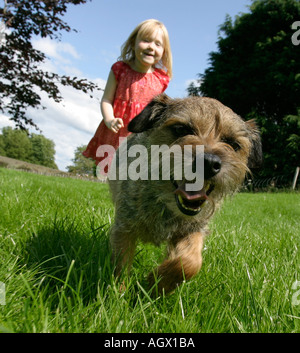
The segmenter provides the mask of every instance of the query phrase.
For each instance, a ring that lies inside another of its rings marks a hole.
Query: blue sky
[[[227,13],[234,18],[239,12],[248,12],[247,5],[251,4],[250,0],[165,0],[154,0],[147,2],[136,0],[94,0],[84,5],[76,6],[70,6],[70,10],[65,18],[68,23],[80,32],[76,34],[65,34],[62,39],[74,45],[81,55],[81,60],[78,60],[78,66],[84,74],[93,78],[98,77],[106,79],[111,65],[120,54],[120,47],[137,24],[148,18],[156,18],[164,23],[169,32],[174,62],[174,77],[167,92],[172,97],[185,97],[186,81],[196,78],[197,73],[203,72],[208,65],[208,53],[217,49],[216,44],[219,26],[224,22]]]
[[[233,18],[240,13],[249,12],[250,0],[154,0],[146,2],[139,0],[94,0],[83,5],[70,5],[64,20],[73,28],[77,29],[78,33],[62,33],[61,42],[57,42],[46,39],[36,38],[33,43],[35,47],[45,52],[49,58],[43,68],[59,73],[86,78],[97,82],[103,89],[111,66],[117,59],[120,54],[120,48],[136,25],[146,19],[155,18],[163,22],[168,29],[173,57],[173,78],[166,92],[171,97],[185,97],[188,83],[197,78],[197,73],[202,73],[209,65],[208,58],[211,51],[217,50],[218,31],[227,14]],[[42,101],[48,110],[29,110],[28,113],[41,129],[44,135],[54,141],[56,146],[56,162],[60,170],[66,170],[66,166],[72,164],[76,147],[88,143],[102,118],[99,107],[100,94],[93,99],[70,88],[62,87],[62,94],[65,99],[62,103],[58,104],[51,101],[44,96]],[[6,116],[0,114],[0,129],[4,126],[13,125]],[[4,0],[0,0],[1,7]]]

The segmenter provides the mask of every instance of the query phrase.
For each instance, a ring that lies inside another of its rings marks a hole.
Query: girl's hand
[[[123,120],[119,118],[114,118],[114,119],[110,121],[107,125],[108,128],[115,133],[119,133],[118,132],[122,127],[124,127]]]

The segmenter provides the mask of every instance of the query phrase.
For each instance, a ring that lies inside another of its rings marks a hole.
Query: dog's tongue
[[[197,191],[186,191],[186,183],[184,182],[182,182],[174,192],[175,194],[179,195],[184,198],[191,201],[201,200],[205,199],[206,200],[208,198],[206,194],[204,186],[201,190]]]

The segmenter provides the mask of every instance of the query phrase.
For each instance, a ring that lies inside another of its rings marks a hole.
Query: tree
[[[55,146],[53,141],[40,134],[34,134],[28,135],[26,131],[14,129],[10,127],[4,127],[2,130],[2,134],[0,134],[0,155],[44,166],[55,169],[59,169],[55,163]]]
[[[59,103],[63,98],[60,93],[57,83],[67,86],[71,86],[86,93],[101,89],[97,85],[84,79],[72,78],[68,76],[61,76],[55,73],[47,72],[43,71],[40,66],[46,59],[45,54],[40,51],[33,48],[31,41],[33,36],[47,37],[58,40],[60,39],[60,31],[65,31],[70,32],[72,29],[60,18],[67,12],[67,5],[72,4],[76,5],[86,3],[88,0],[4,0],[4,7],[0,9],[1,24],[7,29],[5,33],[1,33],[4,37],[0,37],[0,111],[9,115],[11,120],[15,122],[16,126],[23,129],[27,126],[33,126],[38,130],[37,125],[26,114],[27,107],[38,108],[42,108],[39,91],[43,91],[47,93],[48,97]]]
[[[57,169],[59,169],[58,168],[55,162],[55,145],[53,141],[40,134],[36,134],[32,133],[30,137],[30,139],[32,147],[32,152],[30,158],[31,163],[42,165],[50,168]]]
[[[284,119],[286,122],[292,126],[296,126],[297,127],[290,135],[287,140],[288,143],[287,148],[292,158],[296,160],[298,157],[298,161],[299,161],[300,141],[300,108],[298,108],[298,114],[296,115],[287,115]]]
[[[0,135],[0,156],[6,156],[6,153],[5,148],[3,135]]]
[[[91,175],[95,175],[95,162],[83,156],[82,153],[86,148],[87,146],[83,145],[76,148],[75,152],[75,156],[73,160],[71,161],[75,164],[67,167],[68,171],[71,173],[79,174],[84,175],[84,174]]]
[[[8,157],[29,162],[31,154],[31,144],[27,134],[25,131],[18,130],[14,130],[10,127],[4,127],[2,130],[2,141],[4,148],[5,153],[4,155]]]
[[[204,73],[198,76],[204,81],[197,87],[189,87],[188,93],[213,97],[220,100],[246,119],[255,118],[261,128],[265,161],[264,175],[284,174],[292,174],[300,159],[299,147],[296,151],[296,141],[299,145],[300,126],[299,122],[300,94],[300,73],[299,46],[294,45],[291,39],[294,33],[293,23],[300,18],[300,2],[296,0],[255,0],[250,7],[250,12],[236,17],[234,22],[228,15],[220,28],[220,35],[218,41],[218,51],[210,53],[210,66]]]

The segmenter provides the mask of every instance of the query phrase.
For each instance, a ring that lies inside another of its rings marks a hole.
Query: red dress
[[[168,86],[169,82],[169,77],[165,71],[157,68],[151,73],[141,73],[134,70],[127,64],[121,61],[119,61],[112,65],[112,70],[115,76],[117,83],[117,87],[113,104],[114,117],[123,119],[124,127],[120,129],[118,133],[115,133],[108,129],[102,120],[94,135],[83,154],[85,157],[94,159],[97,164],[106,157],[97,157],[96,154],[98,147],[102,145],[110,145],[117,149],[119,145],[119,138],[127,137],[130,133],[127,129],[129,122],[144,109],[145,106],[157,95],[163,93]],[[111,160],[113,156],[109,156],[108,160]]]

